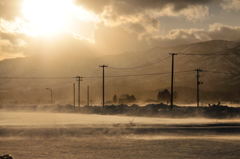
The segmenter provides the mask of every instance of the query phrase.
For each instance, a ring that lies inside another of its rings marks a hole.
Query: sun
[[[90,22],[97,21],[97,16],[85,9],[85,8],[78,6],[75,5],[73,0],[23,0],[22,9],[22,14],[25,21],[25,31],[28,35],[37,36],[49,36],[61,33],[68,32],[74,32],[70,29],[74,27],[72,25],[76,24],[76,21],[87,22],[85,21]]]

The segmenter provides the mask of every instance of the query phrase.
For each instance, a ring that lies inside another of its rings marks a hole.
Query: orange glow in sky
[[[24,0],[22,6],[22,11],[24,22],[24,29],[26,34],[32,36],[49,36],[61,33],[70,32],[75,32],[72,30],[74,23],[75,25],[77,20],[81,23],[87,23],[92,22],[94,23],[98,21],[98,17],[84,8],[79,6],[76,6],[73,1],[74,0]]]

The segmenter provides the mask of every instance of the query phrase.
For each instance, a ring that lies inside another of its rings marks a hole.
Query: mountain
[[[106,70],[106,76],[132,75],[145,74],[151,74],[164,72],[171,73],[171,59],[168,53],[179,53],[175,58],[175,69],[176,73],[175,80],[175,87],[177,92],[178,102],[195,102],[196,73],[193,70],[200,68],[206,71],[201,73],[200,79],[205,83],[201,87],[201,95],[206,101],[213,100],[237,101],[240,96],[240,92],[239,88],[240,84],[240,42],[217,40],[171,47],[157,47],[139,52],[130,52],[118,54],[99,56],[97,51],[88,46],[80,47],[76,50],[67,45],[62,49],[51,49],[51,55],[49,50],[45,51],[48,54],[37,54],[29,57],[4,60],[0,62],[0,72],[2,77],[68,77],[73,77],[77,75],[86,76],[101,76],[101,70],[98,66],[101,64],[106,64],[110,66]],[[0,97],[1,101],[27,102],[29,101],[42,103],[47,101],[46,90],[43,90],[47,87],[52,87],[55,91],[56,101],[70,103],[72,100],[72,84],[75,79],[65,79],[40,80],[34,79],[17,80],[5,79],[0,81],[0,86],[1,92]],[[106,78],[107,99],[111,100],[113,94],[123,94],[128,93],[136,95],[138,99],[145,100],[148,98],[156,98],[157,91],[165,88],[169,88],[170,84],[170,74],[164,74],[160,75],[155,75],[118,77]],[[101,84],[101,78],[87,78],[83,80],[82,91],[85,91],[85,86],[90,84],[92,99],[97,102],[100,100]],[[179,55],[181,53],[190,54],[201,54],[206,56]],[[85,93],[82,93],[83,99],[85,99]]]

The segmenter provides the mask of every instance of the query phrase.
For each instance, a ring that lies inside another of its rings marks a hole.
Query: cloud
[[[232,10],[239,11],[240,9],[240,0],[223,0],[223,2],[221,4],[222,8],[226,10]]]
[[[196,14],[202,14],[202,10],[205,9],[204,13],[206,12],[207,4],[213,1],[211,0],[200,0],[202,1],[193,0],[146,0],[100,0],[96,2],[95,0],[78,0],[79,4],[83,5],[88,8],[93,10],[100,14],[103,13],[104,15],[107,14],[107,17],[110,18],[115,19],[120,16],[120,17],[132,15],[146,14],[150,13],[155,12],[153,16],[160,15],[177,16],[179,12],[179,15],[183,15],[187,17],[188,19],[193,19],[193,17],[200,18],[198,17],[202,17]],[[191,18],[188,18],[190,15],[187,13],[194,13],[194,14]],[[155,13],[160,12],[157,14]]]
[[[156,45],[178,45],[191,43],[198,42],[213,40],[222,40],[235,41],[239,41],[240,39],[240,27],[238,26],[230,26],[217,23],[210,25],[208,29],[207,30],[201,29],[193,29],[195,28],[189,29],[176,29],[169,31],[168,35],[162,36],[156,36],[151,39],[151,43],[155,44]]]
[[[15,34],[11,34],[0,32],[0,60],[7,58],[11,58],[20,57],[24,56],[24,53],[25,41],[18,37],[19,36]]]
[[[200,0],[202,1],[196,0],[146,0],[100,0],[96,2],[95,0],[78,0],[77,2],[82,5],[86,5],[85,6],[98,12],[102,12],[107,6],[112,6],[116,12],[122,15],[125,14],[132,14],[140,12],[144,10],[159,9],[163,9],[169,5],[172,5],[174,11],[179,11],[190,6],[197,5],[203,5],[212,2],[212,0]]]
[[[11,20],[15,18],[16,16],[20,14],[21,10],[21,2],[23,1],[19,0],[1,0],[0,3],[0,18],[5,18],[3,19]]]
[[[15,21],[17,16],[20,12],[20,5],[21,0],[1,0],[0,3],[0,60],[4,59],[5,58],[10,58],[22,56],[22,46],[24,45],[24,41],[21,38],[22,35],[17,34],[17,25],[11,25],[13,24],[12,21]]]
[[[239,0],[155,0],[76,0],[78,4],[85,7],[98,14],[100,20],[97,25],[80,23],[76,21],[71,29],[72,30],[76,31],[77,35],[82,35],[83,37],[77,37],[78,41],[72,37],[68,40],[76,45],[85,37],[89,37],[91,35],[90,39],[95,39],[96,43],[95,46],[102,52],[117,50],[119,52],[130,50],[139,49],[139,50],[161,45],[163,46],[183,44],[211,40],[215,40],[219,39],[224,40],[239,40],[240,34],[240,27],[236,26],[230,26],[217,23],[210,25],[208,29],[200,29],[196,28],[186,29],[174,29],[170,31],[162,29],[163,17],[180,18],[184,23],[195,24],[195,22],[203,20],[210,16],[211,3],[219,2],[223,9],[232,9],[236,10],[239,6]],[[33,39],[24,35],[25,30],[22,30],[24,23],[19,17],[20,16],[20,4],[21,0],[0,0],[0,39],[1,54],[10,54],[26,52],[29,54],[34,51],[36,47]],[[165,35],[162,35],[165,31],[169,32]],[[70,48],[66,47],[66,52]]]
[[[175,29],[171,30],[165,35],[160,36],[159,34],[149,36],[145,35],[139,40],[138,32],[142,32],[143,28],[137,24],[128,27],[137,32],[126,31],[126,30],[119,26],[115,27],[109,27],[103,26],[99,28],[96,32],[96,44],[88,44],[73,38],[72,36],[68,35],[58,39],[42,39],[30,38],[20,34],[12,33],[0,33],[0,60],[4,55],[6,59],[7,58],[17,57],[25,55],[29,56],[39,54],[48,54],[50,51],[52,56],[55,52],[57,54],[65,54],[69,56],[69,53],[77,54],[80,52],[90,52],[83,49],[84,47],[88,46],[88,48],[96,49],[98,53],[101,52],[108,54],[120,53],[126,51],[135,51],[144,50],[148,49],[152,47],[163,46],[172,46],[191,43],[212,40],[224,40],[235,41],[240,40],[240,26],[230,26],[216,23],[209,26],[207,30],[194,28],[190,29]]]
[[[203,18],[208,17],[209,13],[209,9],[206,5],[213,1],[211,0],[203,0],[199,1],[193,0],[142,0],[82,0],[76,0],[76,3],[92,10],[97,13],[101,18],[100,22],[107,26],[111,27],[115,27],[119,26],[123,28],[131,33],[136,33],[139,39],[148,38],[154,35],[159,34],[161,27],[160,17],[168,16],[169,17],[183,17],[189,21],[196,21]],[[20,16],[20,9],[22,0],[2,0],[0,3],[0,21],[0,29],[6,32],[12,32],[21,33],[28,32],[29,28],[24,30],[24,28],[28,28],[22,19],[15,16]],[[95,35],[92,32],[91,35]]]
[[[217,39],[233,41],[239,41],[240,39],[240,26],[233,26],[225,25],[217,23],[212,25],[209,28],[209,35],[211,38],[212,39]]]
[[[189,7],[184,9],[179,12],[179,15],[182,16],[186,17],[187,20],[192,21],[193,21],[205,18],[209,16],[209,8],[207,6],[197,5],[192,5],[194,6],[189,6]],[[177,16],[176,12],[175,15],[176,16]]]
[[[173,29],[165,34],[144,34],[143,30],[145,29],[140,26],[136,24],[129,26],[130,31],[123,28],[119,26],[113,27],[101,26],[96,32],[96,45],[98,49],[104,53],[108,54],[112,54],[124,52],[137,52],[142,50],[146,50],[150,48],[159,47],[167,47],[192,43],[194,43],[212,40],[221,40],[236,41],[240,40],[240,26],[233,26],[225,25],[217,23],[212,23],[214,24],[209,25],[207,29],[198,28],[182,29]],[[142,32],[140,39],[139,37],[139,32]]]
[[[147,18],[157,19],[162,16],[175,16],[173,17],[182,16],[184,17],[188,20],[193,20],[200,19],[204,17],[208,16],[209,12],[208,7],[204,5],[202,5],[209,1],[205,0],[201,1],[182,0],[184,1],[168,0],[169,1],[163,0],[151,0],[147,1],[139,0],[122,0],[120,1],[110,1],[112,2],[108,4],[107,3],[102,12],[102,17],[105,21],[109,21],[107,24],[111,23],[120,24],[128,22],[134,22],[139,21],[139,17],[146,16],[147,16]]]
[[[100,0],[96,2],[95,0],[78,0],[77,2],[87,8],[91,9],[100,15],[101,21],[105,26],[110,27],[121,27],[130,33],[135,33],[139,39],[146,39],[150,38],[155,35],[160,33],[161,28],[161,24],[160,17],[180,17],[184,18],[188,21],[194,22],[205,18],[209,16],[209,9],[207,4],[213,1],[209,0],[203,0],[199,1],[193,0],[135,0]]]

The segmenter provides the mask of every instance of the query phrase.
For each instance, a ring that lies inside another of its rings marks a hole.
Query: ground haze
[[[215,119],[193,118],[182,119],[164,118],[136,117],[122,116],[97,115],[62,113],[28,112],[0,112],[0,147],[1,153],[10,153],[17,159],[23,159],[30,158],[41,159],[50,158],[57,159],[62,158],[67,159],[72,158],[79,159],[83,159],[87,158],[92,159],[98,158],[103,159],[123,158],[134,159],[157,159],[161,158],[166,159],[172,159],[185,158],[194,159],[198,158],[219,159],[237,159],[240,155],[239,151],[240,141],[240,119],[217,120]]]

